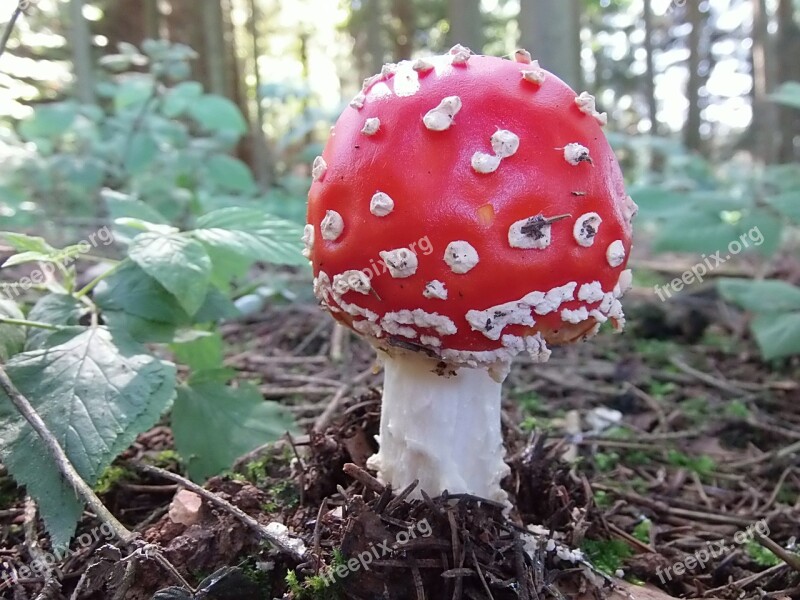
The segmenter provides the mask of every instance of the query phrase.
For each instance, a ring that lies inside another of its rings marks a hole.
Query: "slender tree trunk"
[[[653,23],[652,0],[644,0],[644,23],[645,31],[644,46],[646,53],[646,92],[647,98],[648,114],[651,124],[650,134],[654,135],[659,135],[658,107],[657,104],[655,78],[653,32]]]
[[[772,90],[769,62],[772,54],[769,50],[770,42],[768,28],[769,20],[766,7],[766,0],[753,0],[753,10],[754,14],[752,34],[753,106],[753,118],[751,123],[754,154],[762,163],[767,164],[773,163],[776,158],[776,151],[775,138],[777,134],[777,107],[769,100],[768,95]]]
[[[480,5],[480,0],[448,0],[448,18],[450,26],[448,38],[450,44],[460,44],[468,47],[476,53],[481,53],[484,43],[483,20]]]
[[[700,72],[701,52],[701,40],[703,24],[703,15],[700,9],[700,0],[690,0],[687,4],[688,19],[691,25],[691,29],[687,42],[689,51],[688,70],[688,79],[686,91],[686,95],[689,105],[688,114],[683,133],[684,143],[689,149],[697,151],[702,150],[701,119],[701,110],[699,92],[702,80]]]
[[[552,72],[574,88],[579,88],[582,84],[582,74],[580,58],[580,11],[579,0],[520,0],[519,26],[521,34],[520,45],[528,50],[534,58],[540,60],[542,67]]]
[[[392,13],[393,19],[396,24],[393,38],[394,42],[394,58],[396,61],[410,59],[413,51],[413,39],[415,27],[415,13],[413,0],[392,0]]]
[[[75,94],[82,103],[95,104],[91,35],[88,24],[82,13],[83,7],[83,0],[70,0],[69,5],[70,31],[70,40],[75,80]]]
[[[157,0],[108,0],[103,7],[104,17],[96,26],[95,31],[108,39],[108,47],[115,52],[120,42],[127,42],[139,47],[145,38],[159,38],[159,22],[160,16],[158,11]]]
[[[251,14],[248,23],[248,30],[252,45],[254,85],[250,93],[251,100],[254,107],[254,115],[252,131],[253,158],[255,163],[254,168],[257,180],[262,187],[266,188],[273,179],[273,162],[268,144],[263,129],[265,118],[264,110],[261,100],[261,90],[262,82],[258,60],[261,54],[258,30],[258,24],[260,16],[256,0],[249,0]]]
[[[794,6],[792,0],[780,0],[777,15],[778,21],[777,60],[779,82],[800,81],[800,26],[794,16]],[[780,162],[787,163],[799,160],[798,151],[800,147],[800,111],[789,107],[780,107],[780,120],[781,142],[778,158]]]
[[[205,51],[201,56],[205,63],[208,77],[207,81],[210,92],[224,96],[229,89],[226,83],[226,51],[224,41],[224,34],[220,0],[200,0],[201,19],[205,44]]]

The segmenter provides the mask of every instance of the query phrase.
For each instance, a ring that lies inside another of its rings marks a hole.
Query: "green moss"
[[[102,495],[108,493],[117,483],[126,478],[131,478],[135,476],[132,473],[126,469],[122,467],[112,465],[107,468],[100,477],[94,488],[95,493]]]
[[[586,539],[583,544],[582,549],[589,558],[590,562],[599,570],[612,576],[622,567],[624,560],[633,555],[632,549],[624,542],[620,540],[598,540]]]
[[[753,541],[746,543],[745,550],[748,556],[759,566],[767,568],[776,566],[782,563],[782,560],[778,557],[770,550]]]
[[[633,537],[646,544],[649,544],[651,540],[652,521],[648,519],[644,519],[635,526],[632,533]]]
[[[716,463],[711,457],[704,455],[693,457],[676,450],[672,449],[667,452],[668,463],[674,466],[688,469],[696,473],[701,476],[707,476],[712,474],[716,469]]]

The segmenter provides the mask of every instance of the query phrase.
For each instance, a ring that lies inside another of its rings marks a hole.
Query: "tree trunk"
[[[644,23],[645,31],[644,46],[646,53],[646,92],[647,98],[648,114],[651,124],[650,131],[651,135],[659,135],[658,109],[656,95],[654,57],[652,0],[644,0]]]
[[[220,0],[200,0],[201,19],[205,45],[201,58],[205,62],[209,92],[216,94],[226,96],[229,89],[226,79],[226,54],[223,23]]]
[[[792,0],[780,0],[777,15],[778,20],[777,61],[779,82],[800,81],[800,27],[794,16],[794,6]],[[780,119],[781,143],[778,156],[779,162],[789,163],[800,159],[798,155],[800,147],[800,110],[788,107],[780,107]]]
[[[684,143],[691,150],[700,151],[703,145],[701,131],[701,110],[699,94],[702,78],[700,73],[701,51],[701,38],[704,21],[699,0],[690,0],[687,4],[688,19],[691,25],[691,30],[688,37],[687,43],[689,51],[689,56],[687,68],[689,73],[686,91],[686,95],[689,105],[688,113],[683,133]]]
[[[530,51],[534,58],[540,60],[542,67],[554,73],[573,88],[580,88],[583,83],[580,55],[580,9],[579,0],[521,0],[519,17],[520,45]]]
[[[385,53],[383,41],[383,26],[381,18],[382,12],[381,0],[365,0],[364,3],[364,29],[366,45],[368,56],[367,66],[369,71],[368,75],[379,73],[381,70],[385,60]]]
[[[253,64],[254,84],[250,92],[251,101],[254,107],[254,114],[252,132],[252,142],[254,166],[257,181],[264,189],[270,184],[274,175],[271,153],[263,128],[265,119],[264,109],[261,100],[261,89],[262,83],[258,60],[262,53],[259,42],[258,25],[260,15],[256,0],[249,0],[251,13],[248,25],[248,31],[251,39]]]
[[[453,45],[460,44],[469,47],[473,52],[478,53],[482,52],[484,41],[483,22],[480,4],[480,0],[448,0],[448,18],[450,26],[448,37],[449,43]]]
[[[769,19],[766,7],[766,0],[753,0],[753,10],[754,14],[752,34],[753,110],[753,117],[751,124],[754,155],[761,162],[765,164],[773,163],[776,159],[777,149],[775,142],[777,131],[777,108],[770,100],[768,95],[773,89],[770,64],[772,55],[768,29]]]
[[[398,61],[403,60],[410,59],[413,51],[413,39],[415,28],[415,14],[413,0],[392,0],[392,14],[395,25],[393,38],[394,42],[394,60]]]
[[[96,32],[108,38],[108,47],[115,52],[120,42],[127,42],[139,47],[146,38],[159,38],[160,16],[156,0],[108,0],[103,7],[104,17],[97,25]]]
[[[91,38],[89,26],[82,13],[83,7],[83,0],[70,0],[69,7],[70,29],[69,41],[71,46],[75,83],[75,94],[81,102],[89,104],[95,103]]]

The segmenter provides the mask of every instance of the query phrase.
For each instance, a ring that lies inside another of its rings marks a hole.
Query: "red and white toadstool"
[[[472,54],[458,45],[446,55],[386,65],[381,74],[371,77],[337,122],[322,155],[314,161],[305,235],[306,253],[313,265],[315,295],[336,320],[361,334],[375,346],[386,369],[378,452],[369,462],[381,480],[399,490],[417,479],[428,494],[467,493],[502,502],[507,498],[499,483],[508,472],[501,433],[501,384],[515,355],[524,351],[541,363],[551,355],[547,344],[564,344],[592,337],[606,320],[620,330],[625,322],[619,298],[632,283],[626,265],[631,246],[631,221],[637,207],[626,193],[618,163],[602,131],[607,115],[598,113],[592,95],[576,93],[521,50],[510,60]]]

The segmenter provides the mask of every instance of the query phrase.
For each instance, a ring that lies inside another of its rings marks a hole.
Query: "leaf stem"
[[[63,329],[63,327],[46,323],[21,319],[17,319],[4,317],[0,317],[0,324],[16,326],[29,327],[54,331],[59,331]]]
[[[16,21],[23,12],[23,6],[20,1],[17,6],[5,28],[1,39],[0,40],[0,57],[4,53],[8,42],[15,25]]]
[[[107,277],[119,270],[128,260],[127,258],[119,262],[107,271],[96,277],[74,295],[76,299],[81,299],[94,289],[94,287]]]
[[[0,386],[17,410],[33,428],[44,443],[51,458],[64,478],[82,498],[99,519],[111,527],[115,536],[123,543],[130,545],[139,535],[130,531],[115,518],[80,475],[70,461],[64,450],[30,402],[15,386],[2,366],[0,366]]]

